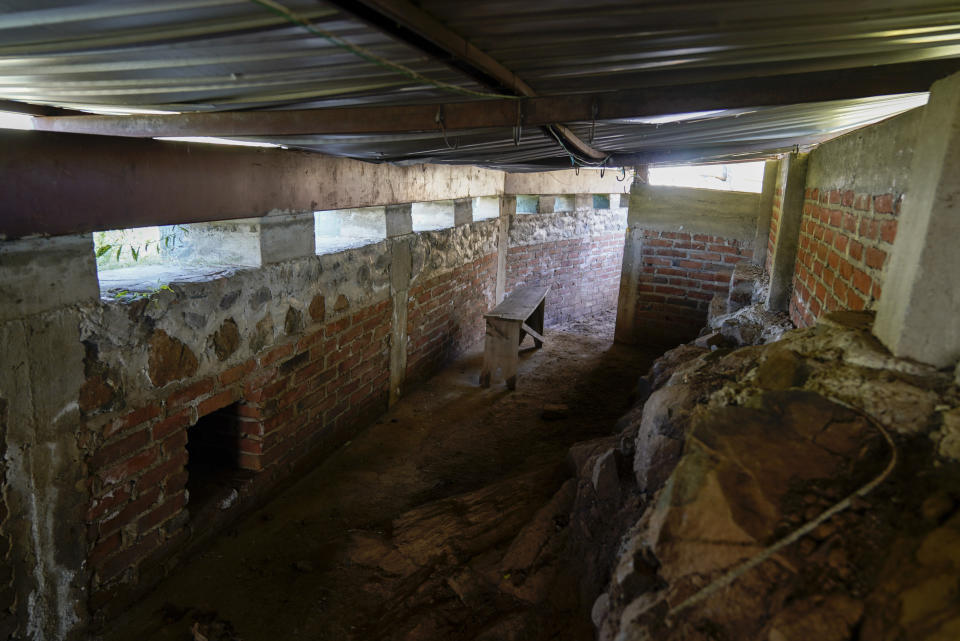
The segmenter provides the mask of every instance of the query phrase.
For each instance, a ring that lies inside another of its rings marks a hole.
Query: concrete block
[[[592,193],[584,193],[574,195],[575,200],[574,209],[576,211],[581,211],[594,208],[593,195]]]
[[[538,203],[538,213],[553,213],[555,210],[555,205],[556,197],[547,195],[540,195]]]
[[[759,194],[676,187],[651,186],[635,180],[631,189],[628,219],[628,226],[660,231],[697,233],[747,241],[752,241],[756,232],[756,219]]]
[[[265,265],[315,255],[314,232],[315,218],[312,212],[284,215],[272,215],[260,219],[260,264]]]
[[[412,204],[402,204],[400,205],[390,205],[385,207],[385,218],[386,234],[388,238],[408,234],[413,232],[412,214]]]
[[[454,225],[460,225],[469,224],[474,221],[474,201],[477,199],[458,199],[454,201]]]
[[[910,188],[903,203],[897,236],[889,261],[873,332],[896,356],[910,358],[939,367],[951,366],[960,359],[960,285],[956,282],[960,268],[960,254],[957,250],[957,240],[960,236],[960,96],[960,72],[934,84],[923,117],[912,160],[909,182]]]
[[[0,241],[0,299],[3,303],[0,307],[0,321],[15,319],[61,307],[98,299],[99,289],[92,234],[79,235],[6,241]]]

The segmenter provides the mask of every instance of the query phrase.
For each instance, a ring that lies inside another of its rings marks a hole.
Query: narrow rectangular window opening
[[[384,206],[352,209],[320,211],[314,212],[315,222],[315,246],[317,255],[334,253],[379,242],[386,238],[386,216]]]
[[[743,162],[724,164],[686,165],[654,167],[649,168],[649,184],[655,186],[672,186],[714,190],[761,193],[765,162],[758,162]]]
[[[536,214],[539,210],[539,195],[516,195],[516,214]]]
[[[454,201],[450,200],[445,201],[415,202],[411,205],[412,228],[414,232],[432,231],[455,227]]]

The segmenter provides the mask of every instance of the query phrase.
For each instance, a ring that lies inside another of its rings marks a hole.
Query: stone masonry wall
[[[408,344],[407,349],[406,380],[409,385],[428,377],[452,359],[483,338],[485,329],[483,314],[495,306],[495,295],[497,260],[497,220],[458,226],[451,229],[416,234],[413,249],[413,274],[408,298],[407,325]]]
[[[88,563],[92,572],[91,608],[117,610],[138,585],[147,585],[164,573],[163,559],[199,533],[191,531],[187,492],[187,428],[204,416],[237,402],[236,467],[251,473],[238,506],[282,478],[308,454],[341,444],[364,420],[386,410],[389,348],[390,302],[387,297],[389,250],[386,242],[346,252],[292,261],[253,270],[241,270],[226,278],[201,283],[173,283],[170,290],[133,302],[112,302],[93,308],[82,326],[88,379],[81,391],[80,408],[86,418],[82,433],[91,499],[85,517],[89,547]]]
[[[426,378],[484,337],[483,313],[495,305],[499,246],[506,220],[493,218],[420,234],[402,230],[382,242],[330,254],[292,258],[255,267],[234,267],[174,282],[149,294],[97,295],[92,245],[89,236],[44,243],[43,264],[55,264],[61,255],[75,259],[85,282],[82,301],[62,310],[50,295],[24,302],[17,316],[0,321],[0,335],[11,370],[0,378],[0,446],[9,446],[0,495],[0,559],[13,555],[0,573],[0,612],[18,611],[8,627],[43,626],[53,632],[87,620],[106,622],[173,569],[185,553],[197,548],[278,485],[342,443],[387,408],[392,395]],[[505,272],[512,275],[510,287],[537,276],[555,287],[547,308],[553,322],[587,313],[614,299],[622,246],[623,210],[584,210],[570,213],[514,217]],[[204,418],[232,458],[227,496],[204,502],[191,492],[208,489],[191,478],[197,424]],[[25,240],[23,252],[0,256],[0,266],[26,283],[35,277],[9,266],[22,255],[32,270],[34,243]],[[51,400],[30,422],[24,420],[38,395]],[[32,567],[31,549],[58,550]],[[29,618],[55,606],[56,616]],[[36,607],[26,603],[31,592],[39,595]],[[30,496],[40,496],[35,507],[24,502]],[[58,362],[63,375],[49,376]]]
[[[896,235],[902,199],[909,197],[909,170],[922,109],[915,110],[825,143],[811,153],[807,174],[796,264],[794,269],[793,290],[789,308],[791,319],[798,327],[810,326],[823,314],[837,310],[859,310],[875,308],[883,287],[885,266]]]
[[[539,214],[515,214],[510,217],[506,280],[506,292],[522,285],[551,285],[545,307],[545,324],[552,325],[615,306],[618,292],[623,251],[623,235],[626,225],[626,209],[617,207],[612,209],[579,209],[574,212]]]

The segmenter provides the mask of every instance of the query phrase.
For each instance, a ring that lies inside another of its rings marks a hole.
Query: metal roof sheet
[[[0,98],[63,107],[108,110],[195,111],[304,108],[372,104],[401,104],[459,100],[458,95],[418,81],[340,47],[257,2],[246,0],[187,0],[84,2],[73,0],[0,0]],[[649,1],[495,0],[422,0],[418,6],[516,73],[541,94],[562,94],[956,57],[960,58],[960,6],[954,1],[878,0],[857,3],[815,0],[805,2],[660,0]],[[574,132],[604,151],[676,153],[676,157],[741,157],[815,141],[923,103],[916,95],[718,112],[677,123],[654,123],[629,120],[569,123]],[[275,136],[256,139],[333,154],[393,162],[446,162],[529,170],[569,163],[564,149],[540,130],[529,129],[516,146],[510,130],[411,134],[391,136]],[[282,5],[322,30],[431,79],[478,92],[488,91],[463,73],[328,3],[314,0],[282,0]]]

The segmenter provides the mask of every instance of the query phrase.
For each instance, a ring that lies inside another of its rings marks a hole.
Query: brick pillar
[[[960,236],[960,73],[934,83],[924,114],[913,156],[908,193],[903,205],[900,222],[877,311],[874,333],[896,356],[910,358],[939,367],[953,365],[960,357],[960,285],[956,282],[960,269],[960,253],[957,249],[957,240]]]

